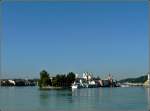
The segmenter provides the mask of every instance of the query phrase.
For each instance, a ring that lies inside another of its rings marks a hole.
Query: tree
[[[55,79],[54,77],[52,81],[53,86],[64,87],[66,87],[66,81],[67,83],[66,79],[66,75],[58,75],[60,74],[56,75]]]
[[[71,72],[66,75],[68,76],[64,75],[61,75],[57,74],[56,77],[53,78],[52,82],[52,86],[59,87],[70,87],[75,80],[75,74],[72,72]]]
[[[75,80],[75,74],[73,72],[69,72],[67,75],[67,85],[70,86],[71,86],[71,85]]]
[[[47,71],[44,70],[40,72],[40,80],[38,82],[39,87],[47,86],[51,86],[52,85],[49,75]]]

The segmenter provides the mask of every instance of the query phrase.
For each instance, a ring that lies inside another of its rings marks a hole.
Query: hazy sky
[[[43,69],[47,70],[50,74],[65,73],[71,71],[78,73],[81,73],[85,71],[93,72],[93,73],[103,77],[110,73],[117,78],[132,77],[144,74],[148,71],[148,6],[147,2],[110,2],[88,3],[71,3],[63,2],[59,3],[43,2],[5,2],[2,7],[3,9],[3,32],[2,63],[3,67],[2,68],[3,76],[12,77],[23,77],[21,76],[37,77],[39,76],[39,72]]]

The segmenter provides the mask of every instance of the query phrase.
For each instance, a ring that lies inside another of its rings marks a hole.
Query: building
[[[9,83],[15,85],[16,85],[15,81],[13,80],[8,80]]]
[[[146,82],[145,81],[144,86],[146,86],[150,87],[150,71],[147,76],[148,76],[148,78]]]
[[[150,73],[148,73],[148,80],[150,83]]]
[[[76,73],[75,76],[75,78],[79,78],[79,74]]]
[[[91,73],[85,72],[83,74],[83,79],[88,80],[86,81],[92,80],[93,77]]]

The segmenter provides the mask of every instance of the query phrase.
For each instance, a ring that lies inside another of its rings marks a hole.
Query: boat
[[[74,82],[71,87],[73,89],[85,88],[82,84]]]
[[[71,86],[73,90],[74,89],[77,89],[78,87],[79,86],[75,84]]]

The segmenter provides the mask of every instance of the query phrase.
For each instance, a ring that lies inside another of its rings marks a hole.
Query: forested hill
[[[126,82],[133,83],[144,83],[147,79],[147,75],[143,75],[145,76],[141,76],[136,78],[131,78],[123,79],[118,82],[122,83]]]

